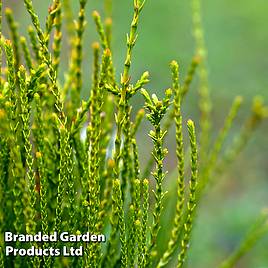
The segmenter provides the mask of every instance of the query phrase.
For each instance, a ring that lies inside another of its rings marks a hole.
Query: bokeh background
[[[213,101],[213,137],[218,133],[234,97],[241,94],[244,98],[243,106],[225,145],[226,146],[239,130],[250,112],[250,106],[253,96],[261,95],[268,104],[268,0],[238,0],[234,1],[202,0],[202,12],[206,43],[208,51],[208,61],[210,88]],[[268,125],[266,120],[254,134],[246,148],[228,168],[224,175],[214,178],[214,182],[206,193],[199,208],[189,256],[188,267],[199,268],[216,267],[240,241],[256,218],[262,208],[268,206]],[[138,42],[134,50],[134,57],[131,72],[132,78],[135,82],[143,71],[149,70],[152,79],[147,89],[160,95],[171,85],[169,62],[173,59],[179,60],[182,78],[184,77],[194,52],[194,41],[192,35],[191,12],[190,1],[186,0],[153,1],[147,0],[140,22]],[[123,68],[123,64],[126,48],[126,37],[132,16],[132,0],[113,0],[113,38],[112,43],[113,57],[118,77]],[[90,86],[90,74],[92,61],[91,42],[98,40],[91,14],[92,10],[97,9],[104,15],[103,1],[97,0],[90,0],[87,6],[87,28],[84,41],[84,61],[83,72],[84,82],[83,98],[88,97]],[[268,268],[268,236],[258,242],[254,249],[241,260],[237,267],[246,268]],[[21,0],[4,0],[2,5],[11,7],[20,26],[20,33],[26,35],[26,28],[31,23]],[[183,106],[185,120],[191,118],[198,120],[198,103],[197,84],[195,80],[189,94],[186,99]],[[142,162],[149,158],[149,152],[151,148],[151,142],[146,133],[150,127],[145,122],[138,136],[138,143]],[[174,128],[166,144],[169,149],[170,153],[167,159],[166,168],[172,171],[175,166],[174,139]],[[34,0],[33,2],[43,24],[50,4],[49,0]],[[60,76],[62,80],[68,64],[67,58],[68,47],[65,39],[62,56]],[[173,181],[177,178],[170,172],[166,187],[172,191]],[[143,104],[142,99],[138,97],[133,101],[134,111]],[[73,13],[77,18],[78,6],[78,1],[71,1],[73,6]],[[170,227],[170,218],[167,214],[163,224]],[[8,36],[8,30],[4,21],[3,34]],[[172,210],[172,201],[168,201],[168,205]]]

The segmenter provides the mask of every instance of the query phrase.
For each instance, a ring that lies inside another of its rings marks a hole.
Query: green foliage
[[[34,234],[40,231],[44,234],[67,231],[71,234],[81,234],[87,232],[106,235],[107,240],[103,245],[98,243],[80,243],[84,248],[84,257],[55,258],[51,257],[20,257],[4,256],[5,242],[0,240],[0,267],[166,267],[176,259],[178,268],[185,265],[198,206],[209,182],[226,167],[245,146],[252,133],[268,114],[268,109],[260,98],[254,99],[251,114],[237,138],[221,156],[226,138],[242,103],[242,97],[236,97],[214,143],[210,147],[211,133],[211,105],[206,64],[206,50],[200,12],[200,1],[193,0],[193,23],[196,51],[183,83],[180,82],[179,65],[175,60],[171,62],[172,87],[166,90],[162,100],[155,94],[150,95],[144,87],[149,83],[149,72],[145,71],[135,83],[131,78],[131,64],[134,59],[133,53],[140,19],[146,1],[134,0],[133,17],[127,37],[126,54],[120,81],[116,81],[111,44],[112,31],[111,10],[111,1],[105,1],[106,17],[104,24],[97,10],[92,14],[100,41],[93,44],[93,73],[89,99],[80,101],[81,91],[89,86],[83,81],[83,38],[86,27],[86,0],[80,0],[78,19],[73,23],[73,12],[68,1],[52,1],[43,31],[31,0],[23,0],[33,25],[28,28],[30,46],[25,37],[19,35],[18,26],[10,9],[5,12],[10,32],[11,41],[1,35],[1,55],[3,49],[5,61],[1,73],[0,110],[0,199],[1,203],[0,218],[1,233],[8,230],[13,232]],[[164,231],[162,223],[166,195],[164,184],[168,177],[165,160],[168,151],[165,147],[165,138],[174,122],[176,130],[177,184],[175,214],[167,241],[163,251],[159,246],[159,237]],[[200,137],[196,134],[196,127],[192,120],[186,121],[190,148],[190,161],[185,157],[184,122],[182,112],[182,102],[189,91],[197,69],[199,71]],[[241,245],[220,267],[232,267],[267,231],[267,213],[263,213]],[[140,161],[137,133],[145,114],[153,129],[149,133],[153,146],[151,159],[145,164]],[[65,23],[67,28],[67,36],[70,48],[69,67],[63,85],[59,80],[60,58],[64,36],[62,27]],[[145,101],[143,107],[134,115],[131,104],[132,98],[140,93]],[[59,241],[54,243],[30,244],[44,248],[62,246]],[[191,173],[190,180],[186,179],[188,161]],[[23,243],[17,242],[16,247],[22,247]],[[141,175],[140,168],[146,171]]]

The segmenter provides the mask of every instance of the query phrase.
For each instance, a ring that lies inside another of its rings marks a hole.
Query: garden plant
[[[249,117],[239,131],[233,142],[226,148],[224,144],[243,102],[241,95],[236,97],[217,136],[212,139],[211,130],[212,125],[211,114],[213,101],[210,96],[207,66],[207,53],[202,26],[200,0],[192,0],[192,30],[196,47],[188,67],[182,66],[175,60],[170,63],[170,85],[159,94],[150,89],[150,74],[146,69],[135,82],[131,75],[132,63],[135,59],[135,45],[142,36],[138,35],[140,19],[148,2],[141,0],[129,0],[129,8],[133,10],[133,16],[127,37],[125,59],[120,70],[116,70],[113,62],[112,37],[111,0],[104,1],[106,11],[103,17],[96,11],[92,12],[91,28],[94,22],[99,39],[91,45],[93,70],[91,86],[84,81],[85,74],[81,64],[87,60],[83,53],[85,46],[83,39],[87,28],[85,12],[89,0],[79,0],[79,13],[74,16],[70,0],[52,0],[43,28],[31,0],[24,0],[25,13],[31,20],[27,37],[20,34],[18,24],[10,7],[3,10],[1,0],[1,26],[4,19],[11,35],[1,37],[0,141],[0,227],[1,231],[0,250],[0,267],[183,267],[187,266],[188,252],[191,246],[191,236],[200,202],[217,176],[224,172],[246,145],[254,131],[268,116],[268,109],[260,96],[253,99]],[[225,268],[234,267],[241,257],[249,251],[268,231],[268,212],[264,209],[242,242],[218,267]],[[166,137],[170,132],[176,144],[176,197],[176,203],[172,210],[172,218],[165,219],[166,201],[170,197],[166,182],[172,172],[167,170],[167,160]],[[88,232],[92,235],[92,241],[36,241],[24,242],[19,239],[8,242],[3,235],[7,231],[14,234],[60,234],[66,232],[77,237]],[[198,87],[200,118],[196,123],[186,114],[182,112],[189,90],[194,90],[192,80],[197,79]],[[146,119],[150,125],[149,137],[153,148],[148,162],[140,161],[137,133],[142,132],[141,125]],[[65,72],[65,78],[60,80],[59,73],[63,39],[68,41],[69,49],[68,53],[69,67]],[[83,249],[82,256],[64,256],[54,249],[62,250],[63,246]],[[138,111],[132,107],[132,99],[138,95],[142,96]],[[160,246],[159,236],[166,237],[166,244]],[[31,257],[27,252],[14,249],[32,249],[34,253]],[[89,98],[81,99],[83,91],[89,92]],[[181,70],[187,70],[185,76],[180,75]],[[49,248],[53,249],[47,254],[43,253]]]

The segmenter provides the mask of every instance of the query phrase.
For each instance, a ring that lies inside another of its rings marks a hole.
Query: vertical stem
[[[179,84],[179,67],[177,62],[173,61],[171,64],[172,75],[173,81],[173,86],[175,95],[174,98],[174,114],[176,129],[176,154],[178,161],[177,167],[178,171],[177,184],[177,193],[176,212],[174,220],[173,227],[171,232],[171,236],[169,240],[167,249],[164,253],[157,266],[157,268],[164,267],[169,262],[171,257],[175,250],[178,243],[179,235],[181,228],[181,223],[183,214],[184,200],[184,195],[185,195],[184,191],[185,187],[184,178],[184,155],[183,142],[182,121],[181,106],[182,90]]]
[[[17,24],[14,19],[14,15],[11,9],[7,8],[6,8],[5,12],[7,19],[8,27],[9,25],[12,41],[13,47],[15,59],[15,67],[16,73],[18,72],[20,64],[20,56],[19,41],[18,28]]]
[[[198,177],[197,162],[197,145],[196,141],[195,128],[194,124],[192,120],[188,120],[187,124],[189,137],[190,141],[191,151],[191,176],[189,188],[190,188],[189,201],[188,199],[187,205],[186,220],[183,227],[183,236],[181,242],[181,250],[178,257],[178,263],[177,267],[179,268],[183,267],[183,266],[185,262],[186,254],[190,246],[189,243],[191,232],[192,232],[193,222],[194,215],[197,204],[196,197],[197,181]]]

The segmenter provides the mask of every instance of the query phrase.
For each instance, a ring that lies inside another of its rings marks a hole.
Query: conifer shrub
[[[135,60],[134,51],[140,25],[139,20],[146,3],[140,0],[129,1],[129,7],[134,10],[126,45],[126,54],[120,81],[116,80],[111,44],[112,32],[112,21],[110,17],[111,1],[105,0],[107,13],[105,23],[96,10],[92,15],[100,39],[92,45],[93,63],[92,83],[89,98],[81,101],[81,92],[89,86],[83,82],[82,72],[84,32],[86,28],[85,10],[88,0],[79,0],[79,12],[74,19],[70,0],[53,0],[43,29],[31,0],[24,0],[25,12],[31,19],[27,37],[21,36],[11,8],[4,9],[4,17],[9,28],[10,36],[1,36],[0,147],[0,195],[1,201],[0,224],[1,231],[0,256],[0,267],[174,267],[183,267],[186,263],[193,228],[200,201],[212,179],[225,169],[245,147],[252,133],[268,115],[268,109],[259,97],[254,98],[250,115],[236,138],[226,150],[223,145],[241,106],[242,97],[236,97],[214,142],[211,142],[211,115],[212,103],[209,92],[206,53],[199,0],[192,0],[193,31],[196,44],[195,55],[184,78],[180,78],[180,66],[175,60],[170,63],[171,82],[162,99],[155,94],[150,95],[147,89],[150,76],[148,70],[143,73],[138,81],[131,80],[131,63]],[[163,219],[163,211],[167,209],[164,201],[167,197],[164,183],[169,175],[166,171],[165,158],[168,152],[165,146],[165,137],[174,123],[175,129],[177,171],[175,216],[171,219]],[[237,262],[268,230],[268,212],[264,210],[239,247],[218,266],[222,268],[234,267]],[[77,237],[88,232],[92,235],[92,241],[31,241],[27,243],[21,241],[5,242],[3,234],[8,231],[17,234],[60,234],[66,232]],[[182,115],[183,103],[195,76],[199,81],[199,97],[200,119],[197,123]],[[13,253],[7,256],[7,246],[18,249],[60,249],[64,246],[83,249],[83,256],[57,256],[56,252],[41,256],[20,256]],[[152,129],[148,133],[153,146],[150,160],[146,163],[141,163],[136,133],[140,130],[142,120],[148,120]],[[63,82],[58,78],[63,37],[68,40],[70,45],[69,66]],[[140,93],[144,101],[135,115],[132,110],[131,99]],[[168,243],[159,249],[159,235],[168,236]],[[105,237],[99,244],[93,239]],[[163,222],[170,226],[169,231],[163,227]],[[67,32],[61,31],[65,23]],[[187,129],[186,137],[182,129]],[[189,149],[184,148],[189,142]]]

